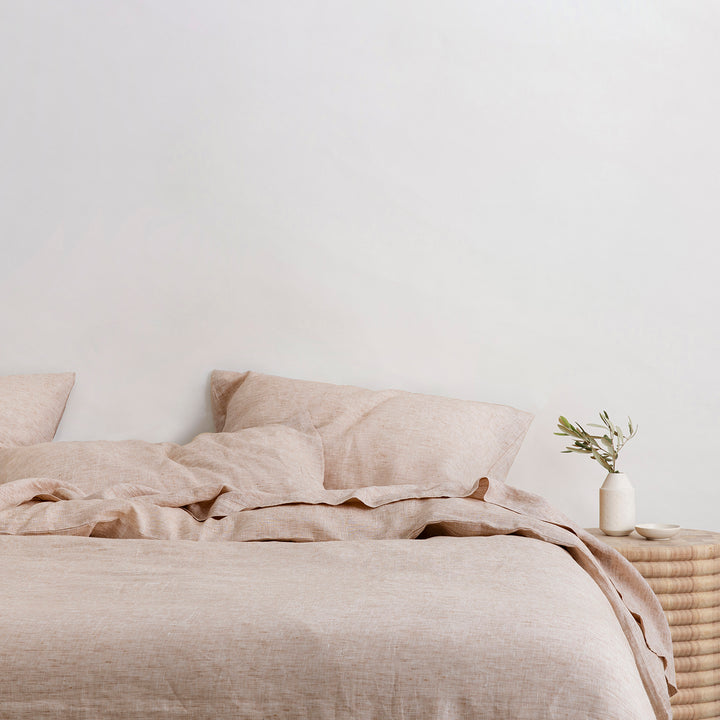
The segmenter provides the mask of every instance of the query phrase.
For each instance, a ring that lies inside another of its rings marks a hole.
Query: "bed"
[[[214,374],[212,388],[218,433],[205,433],[188,444],[39,442],[38,427],[51,436],[70,389],[54,378],[24,393],[24,414],[35,412],[33,422],[19,422],[6,393],[0,416],[0,554],[1,718],[180,718],[449,720],[518,718],[669,719],[674,678],[668,625],[653,593],[628,562],[537,498],[502,481],[530,420],[525,414],[388,392],[382,394],[244,373]],[[27,399],[41,396],[44,420]],[[404,432],[390,432],[399,412]],[[456,430],[469,416],[473,428]]]

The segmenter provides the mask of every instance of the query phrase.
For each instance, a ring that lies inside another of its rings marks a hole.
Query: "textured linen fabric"
[[[311,501],[324,491],[322,442],[306,414],[296,418],[288,425],[269,425],[233,433],[203,433],[184,446],[171,443],[151,443],[137,440],[117,441],[57,442],[25,447],[0,449],[0,493],[13,492],[23,485],[12,482],[32,478],[44,492],[50,488],[62,498],[78,497],[107,498],[150,498],[154,504],[186,505],[199,520],[214,515],[223,515],[250,507],[260,507],[288,502]]]
[[[55,435],[75,380],[75,373],[13,375],[0,377],[0,448],[5,447],[29,445],[51,441]]]
[[[505,536],[309,543],[204,543],[62,537],[0,537],[2,671],[0,675],[0,715],[5,720],[56,720],[60,718],[102,718],[106,720],[336,720],[651,720],[656,717],[640,678],[633,653],[602,590],[561,547],[528,537]]]
[[[270,498],[267,508],[243,509],[242,486],[236,502],[223,506],[223,498],[237,490],[194,481],[190,477],[178,480],[173,492],[124,484],[112,488],[103,496],[86,497],[62,481],[45,478],[27,478],[0,485],[0,535],[67,534],[112,538],[196,540],[283,540],[288,541],[409,539],[424,535],[483,536],[517,534],[561,546],[596,584],[612,608],[635,660],[636,671],[657,719],[670,720],[669,689],[674,692],[672,648],[667,621],[654,593],[628,561],[601,541],[571,523],[540,498],[484,477],[465,488],[436,486],[435,492],[448,497],[423,497],[424,486],[390,486],[341,491],[315,487],[313,504],[293,499],[293,504],[281,504],[277,497]],[[628,714],[626,703],[643,705],[638,695],[628,699],[626,685],[619,689],[599,676],[605,694],[616,693],[625,713],[577,714],[572,717],[653,717],[645,713]],[[535,658],[529,668],[549,661],[544,642],[535,647],[533,639],[538,620],[535,614],[518,608],[518,621],[528,634]],[[311,622],[284,626],[282,638],[289,632],[321,638],[322,632]],[[379,649],[363,645],[362,635],[355,635],[370,674]],[[377,591],[370,585],[354,599],[357,604],[372,603]],[[461,562],[460,545],[455,547],[442,562]],[[532,584],[519,577],[522,596],[535,594]],[[596,664],[592,643],[587,643],[585,660],[592,668]],[[408,713],[407,717],[463,717],[450,708],[447,715],[427,715]],[[549,702],[545,692],[536,697],[535,711]],[[336,717],[338,708],[334,706],[314,717]],[[342,616],[328,616],[329,625],[342,627]],[[479,590],[470,579],[464,593],[474,596]],[[552,578],[566,592],[573,592],[561,576]],[[578,690],[578,708],[586,702],[584,686]],[[383,577],[383,560],[380,554],[374,571]],[[249,671],[252,682],[264,683],[262,674]],[[555,599],[547,599],[547,613],[556,612]],[[484,595],[479,594],[476,612],[483,613]],[[493,565],[495,573],[507,572],[501,561]],[[482,648],[475,648],[475,661],[482,665]],[[606,631],[604,627],[593,630],[598,641]],[[263,717],[262,711],[253,711],[241,717]],[[497,603],[518,603],[517,598],[504,598]],[[572,664],[582,660],[572,649]],[[538,575],[550,572],[538,564]],[[506,717],[522,717],[526,715],[508,713]],[[506,627],[495,629],[504,636]],[[380,645],[388,639],[376,638]]]
[[[215,370],[211,377],[211,394],[216,430],[232,431],[273,422],[281,422],[301,411],[308,411],[323,440],[325,455],[325,486],[334,490],[369,486],[417,483],[419,478],[431,478],[432,483],[447,480],[465,482],[486,476],[502,480],[506,477],[532,420],[531,414],[505,406],[488,403],[464,401],[393,390],[375,391],[354,387],[289,379],[252,372],[239,373]]]

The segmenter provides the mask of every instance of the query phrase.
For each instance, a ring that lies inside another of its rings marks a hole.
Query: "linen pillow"
[[[184,446],[169,442],[153,443],[137,440],[113,441],[59,442],[0,449],[0,484],[32,478],[51,478],[79,490],[83,496],[113,497],[112,488],[120,483],[137,486],[137,495],[147,494],[148,488],[163,493],[183,492],[212,484],[220,494],[232,489],[242,500],[242,507],[257,507],[275,502],[293,502],[297,496],[313,496],[323,489],[323,455],[320,437],[306,414],[283,424],[268,425],[235,433],[203,433]],[[123,497],[128,495],[125,487]]]
[[[5,447],[30,445],[51,441],[54,437],[75,380],[75,373],[16,375],[0,377],[0,448]]]
[[[373,391],[356,387],[289,379],[252,372],[215,371],[211,375],[211,395],[214,419],[217,431],[233,431],[269,423],[281,423],[301,411],[307,410],[322,439],[325,456],[325,487],[329,489],[352,489],[366,486],[471,481],[487,476],[504,481],[532,420],[532,414],[501,405],[457,400],[393,390]]]

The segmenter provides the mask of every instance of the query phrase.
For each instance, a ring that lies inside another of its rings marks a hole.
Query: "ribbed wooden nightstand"
[[[589,529],[591,533],[615,549],[628,559],[646,579],[658,597],[667,617],[671,631],[679,693],[670,699],[673,707],[673,720],[720,719],[720,533],[706,531],[683,529],[673,539],[648,541],[635,533],[624,537],[605,536],[599,529]]]

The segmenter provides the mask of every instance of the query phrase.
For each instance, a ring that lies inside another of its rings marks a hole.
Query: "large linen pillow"
[[[0,448],[5,447],[30,445],[51,441],[55,435],[75,379],[75,373],[14,375],[0,377]]]
[[[183,446],[172,443],[153,443],[137,440],[115,441],[56,442],[32,446],[0,449],[0,486],[9,482],[33,478],[50,478],[80,492],[84,497],[93,496],[113,497],[112,488],[120,483],[137,486],[137,495],[147,494],[148,489],[163,493],[179,492],[211,485],[220,493],[230,489],[239,492],[245,507],[257,507],[315,494],[323,489],[323,455],[320,437],[306,414],[293,419],[287,424],[278,424],[249,429],[236,433],[203,433]]]
[[[532,414],[501,405],[457,400],[393,390],[373,391],[356,387],[289,379],[252,372],[216,371],[211,375],[211,394],[214,419],[217,431],[235,431],[268,423],[282,423],[302,410],[308,412],[323,441],[325,457],[325,488],[348,489],[371,486],[473,481],[485,476],[504,480],[532,421]]]

